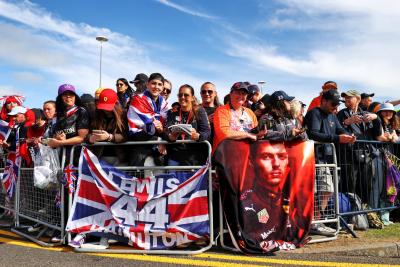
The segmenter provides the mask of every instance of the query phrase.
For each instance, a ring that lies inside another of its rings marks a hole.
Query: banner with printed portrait
[[[244,253],[267,253],[279,250],[289,250],[303,245],[306,241],[307,235],[310,229],[314,210],[314,182],[315,176],[314,145],[313,141],[291,143],[260,141],[250,143],[243,141],[225,140],[219,146],[214,155],[220,180],[224,216],[234,245]]]

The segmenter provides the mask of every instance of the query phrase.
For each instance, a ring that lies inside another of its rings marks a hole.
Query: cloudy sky
[[[331,1],[305,0],[223,0],[219,1],[203,0],[116,0],[112,1],[84,0],[54,1],[46,0],[24,1],[0,1],[0,95],[19,93],[27,96],[26,107],[39,107],[46,100],[55,98],[58,86],[64,83],[70,83],[76,86],[79,93],[93,93],[99,86],[99,58],[100,44],[95,40],[96,36],[103,35],[110,39],[103,46],[102,87],[115,88],[116,79],[122,77],[132,80],[136,73],[160,72],[172,81],[175,95],[180,84],[189,83],[197,89],[204,81],[213,81],[217,86],[219,95],[224,96],[235,81],[266,82],[262,91],[266,93],[281,89],[307,103],[320,92],[322,83],[328,80],[335,80],[341,90],[356,89],[362,92],[375,92],[379,101],[400,98],[400,90],[396,89],[400,81],[400,30],[400,0],[366,0],[360,1],[338,0]]]

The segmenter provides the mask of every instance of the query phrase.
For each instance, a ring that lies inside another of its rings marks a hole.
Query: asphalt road
[[[172,256],[125,254],[86,254],[73,252],[69,247],[46,248],[40,247],[29,241],[24,240],[10,232],[5,230],[0,230],[0,266],[94,266],[98,267],[103,266],[149,266],[153,267],[158,266],[227,266],[231,267],[250,266],[380,266],[400,264],[400,258],[360,257],[346,257],[329,254],[320,254],[316,255],[310,254],[305,254],[279,253],[274,256],[263,257],[247,256],[214,249],[213,251],[194,256]]]

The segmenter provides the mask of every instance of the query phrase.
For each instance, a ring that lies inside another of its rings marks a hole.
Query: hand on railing
[[[354,143],[356,140],[356,136],[352,135],[343,134],[339,135],[339,142],[342,143]]]

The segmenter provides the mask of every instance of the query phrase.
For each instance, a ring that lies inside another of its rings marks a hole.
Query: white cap
[[[25,107],[20,106],[16,106],[11,110],[12,111],[7,114],[11,116],[21,113],[24,114],[28,111],[27,110]]]

